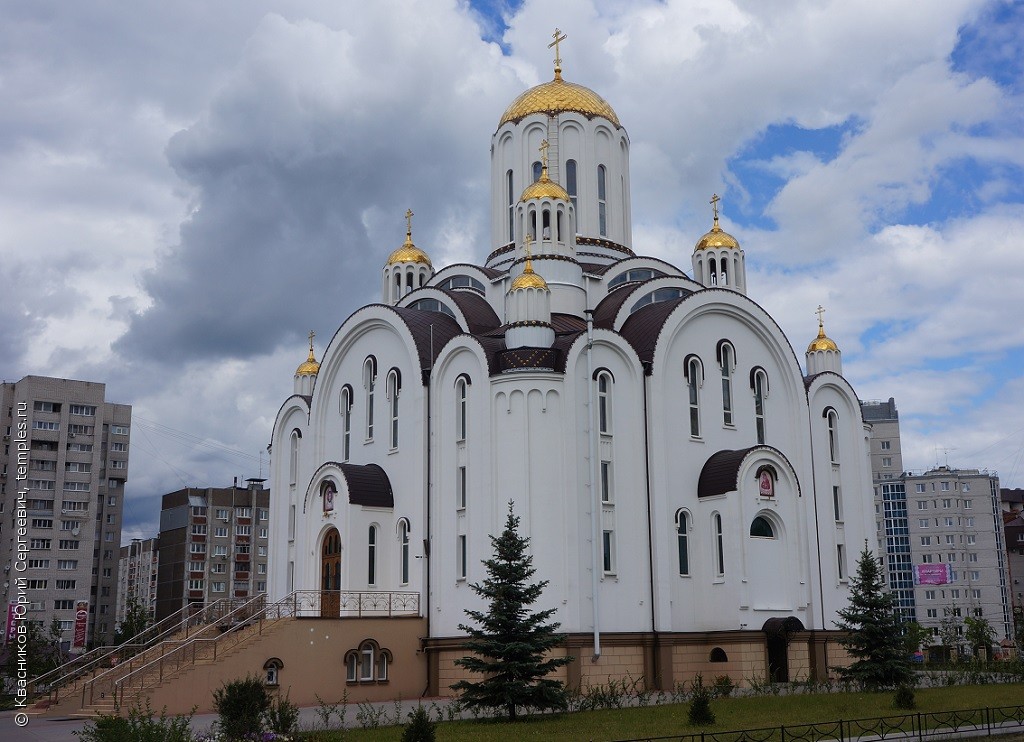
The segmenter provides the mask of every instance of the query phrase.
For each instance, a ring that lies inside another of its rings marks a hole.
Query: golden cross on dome
[[[548,166],[547,152],[550,146],[548,140],[544,139],[541,143],[539,147],[542,159],[542,165],[545,170]]]
[[[559,47],[560,42],[565,40],[567,36],[561,32],[557,27],[552,35],[554,41],[548,45],[548,49],[554,47],[556,56],[554,60],[555,68],[555,79],[561,79],[561,61]]]
[[[529,263],[531,256],[531,252],[532,236],[527,232],[525,239],[525,246],[527,262]]]
[[[817,314],[819,321],[819,328],[823,328],[823,315],[826,311],[820,303],[815,312]]]
[[[311,330],[310,331],[308,337],[310,344],[310,349],[312,352],[313,346],[313,340],[315,336],[315,331]]]
[[[715,193],[712,197],[710,202],[713,207],[713,213],[715,226],[717,226],[719,218],[718,207],[718,202],[722,199]]]
[[[407,209],[405,216],[407,220],[407,236],[411,238],[411,226],[412,218],[414,214],[411,209]]]

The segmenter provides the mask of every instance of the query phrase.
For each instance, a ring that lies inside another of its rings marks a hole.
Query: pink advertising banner
[[[16,628],[16,617],[17,603],[14,601],[10,601],[8,608],[7,619],[5,632],[6,642],[11,642],[15,638]]]
[[[89,605],[87,601],[80,600],[76,602],[74,630],[74,637],[72,645],[75,648],[84,648],[86,644],[87,625],[89,613]]]
[[[914,566],[914,577],[915,584],[924,585],[943,585],[951,582],[951,570],[950,565],[945,563],[939,564],[930,564],[920,564]]]

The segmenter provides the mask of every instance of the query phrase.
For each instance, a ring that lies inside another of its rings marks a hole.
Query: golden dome
[[[431,262],[427,254],[422,250],[414,245],[409,234],[404,243],[399,248],[392,252],[387,261],[387,265],[391,265],[399,263],[419,263],[431,266]]]
[[[316,334],[311,331],[309,336],[310,342],[310,346],[308,356],[306,361],[299,365],[294,376],[317,376],[320,366],[315,358],[313,346],[313,338]]]
[[[840,352],[835,342],[826,336],[823,327],[823,322],[819,319],[819,329],[817,337],[808,345],[807,353],[811,353],[817,351],[829,351]]]
[[[610,105],[595,92],[581,85],[564,81],[561,77],[560,70],[556,70],[555,79],[534,87],[526,91],[516,98],[504,113],[499,123],[498,128],[508,122],[517,123],[531,114],[542,113],[553,115],[563,112],[577,112],[589,118],[602,117],[610,121],[617,127],[621,127],[618,117]]]
[[[712,229],[704,235],[702,237],[695,246],[695,251],[707,249],[722,248],[740,249],[738,241],[732,236],[720,228],[719,224],[718,203],[721,199],[715,193],[710,202],[713,207],[713,213],[714,217]]]
[[[530,288],[549,291],[547,283],[539,274],[535,273],[532,267],[532,261],[528,255],[523,273],[516,277],[513,281],[509,292]]]
[[[570,197],[566,190],[560,185],[549,178],[546,165],[542,169],[541,175],[539,179],[530,185],[523,191],[520,201],[525,202],[529,200],[548,197],[554,199],[569,201]]]

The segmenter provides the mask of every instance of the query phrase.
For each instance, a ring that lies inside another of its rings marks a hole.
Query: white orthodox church
[[[432,265],[429,245],[414,245],[410,211],[405,239],[383,266],[381,302],[362,307],[342,322],[317,363],[312,345],[276,418],[272,441],[270,594],[276,600],[296,591],[321,591],[320,615],[338,616],[339,596],[355,592],[418,596],[421,666],[426,688],[442,696],[456,679],[465,609],[483,607],[470,585],[485,578],[483,564],[512,504],[531,546],[538,579],[549,581],[537,609],[554,608],[574,661],[564,672],[569,683],[600,683],[614,677],[643,677],[649,687],[670,687],[697,672],[783,680],[822,674],[845,659],[830,630],[848,599],[848,576],[866,539],[875,542],[866,432],[856,394],[842,374],[840,351],[820,325],[802,360],[747,284],[744,250],[720,225],[716,195],[711,230],[696,240],[689,270],[632,251],[628,136],[615,110],[594,91],[563,79],[557,58],[554,79],[524,92],[502,114],[491,140],[491,242],[483,264]],[[386,656],[395,673],[408,657]]]

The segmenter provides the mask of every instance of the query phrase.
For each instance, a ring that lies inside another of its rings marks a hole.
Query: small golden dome
[[[567,191],[560,185],[549,178],[546,164],[542,169],[541,175],[539,179],[530,185],[523,191],[520,201],[525,202],[533,199],[548,198],[558,199],[566,201],[570,201],[570,197]]]
[[[432,265],[428,255],[422,250],[414,245],[409,234],[404,243],[399,248],[392,252],[387,261],[387,265],[393,265],[399,263],[418,263],[430,266]]]
[[[563,112],[577,112],[589,118],[602,117],[613,123],[617,127],[621,127],[618,117],[610,105],[595,92],[581,85],[564,81],[561,77],[560,70],[556,70],[556,74],[553,80],[534,87],[526,91],[516,98],[504,113],[499,123],[498,128],[508,122],[517,123],[531,114],[542,113],[553,115]]]
[[[718,226],[716,218],[716,223],[714,227],[699,240],[695,247],[695,251],[700,250],[716,248],[726,248],[739,249],[739,244],[737,240]]]
[[[533,271],[531,258],[527,257],[526,264],[523,273],[516,277],[513,281],[509,292],[530,288],[549,291],[546,281],[538,274]]]
[[[308,356],[306,361],[299,365],[294,376],[317,376],[320,366],[316,360],[313,347],[313,338],[316,334],[311,331],[309,336],[310,342],[310,346]]]
[[[807,353],[819,351],[829,351],[840,352],[835,342],[826,336],[823,327],[823,322],[819,319],[819,329],[817,337],[808,345]]]

